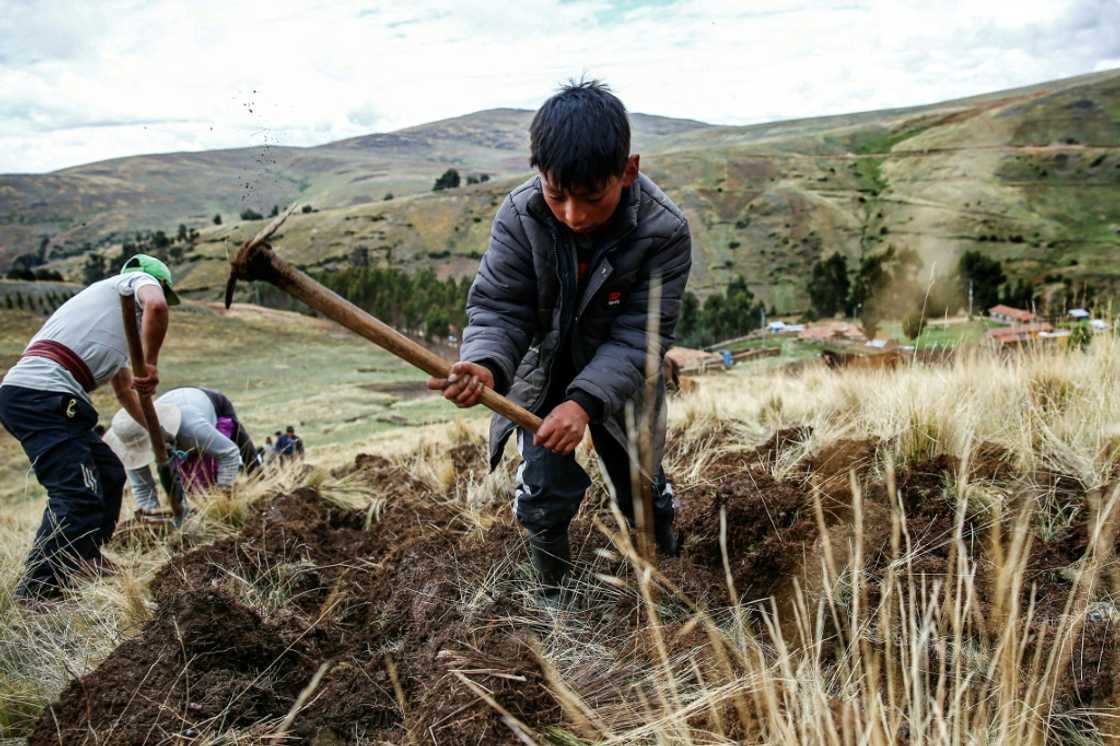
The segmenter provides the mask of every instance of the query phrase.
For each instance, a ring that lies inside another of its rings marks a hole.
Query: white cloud
[[[683,0],[650,4],[627,0],[520,0],[516,2],[309,2],[230,3],[225,0],[161,3],[0,2],[0,13],[8,20],[0,34],[0,172],[48,170],[109,157],[148,152],[242,146],[267,141],[300,146],[400,127],[496,106],[536,107],[563,79],[585,73],[609,80],[631,110],[726,123],[744,123],[924,103],[1102,69],[1120,58],[1120,5],[1113,0],[989,2],[862,0],[811,3],[771,0]]]

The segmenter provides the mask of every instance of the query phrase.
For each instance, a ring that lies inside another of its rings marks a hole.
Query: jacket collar
[[[640,175],[633,184],[623,191],[616,212],[600,236],[603,245],[609,246],[615,244],[637,227],[641,193],[640,182],[645,176]],[[544,200],[540,177],[536,176],[532,183],[532,194],[528,202],[528,209],[536,218],[550,225],[559,233],[567,230],[554,216]]]

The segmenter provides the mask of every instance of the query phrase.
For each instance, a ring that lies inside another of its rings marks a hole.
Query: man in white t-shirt
[[[126,261],[121,274],[92,284],[66,302],[50,316],[0,384],[0,422],[20,442],[49,498],[24,574],[15,590],[16,599],[26,602],[59,598],[66,578],[77,569],[98,573],[107,569],[99,548],[111,538],[119,513],[126,473],[117,457],[94,430],[98,417],[88,394],[108,380],[122,406],[139,421],[144,420],[137,392],[153,394],[158,384],[158,360],[169,317],[168,306],[177,304],[170,271],[162,261],[146,255],[135,255]],[[129,354],[120,304],[121,294],[136,296],[148,376],[133,379],[129,367]]]

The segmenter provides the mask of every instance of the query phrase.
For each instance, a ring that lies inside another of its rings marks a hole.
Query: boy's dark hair
[[[554,187],[568,193],[574,188],[599,189],[612,177],[619,176],[624,172],[630,152],[630,128],[625,107],[607,85],[597,80],[571,80],[544,103],[536,113],[530,127],[531,151],[530,165],[540,170]]]

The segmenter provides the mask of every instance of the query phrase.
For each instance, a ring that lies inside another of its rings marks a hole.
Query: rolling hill
[[[838,251],[852,259],[890,247],[916,249],[929,272],[945,273],[963,250],[980,249],[1005,261],[1012,275],[1036,282],[1086,283],[1114,296],[1120,288],[1120,266],[1110,259],[1120,247],[1120,71],[1111,71],[928,106],[738,127],[711,127],[692,122],[634,116],[644,169],[683,207],[691,222],[696,250],[692,288],[701,293],[723,286],[738,273],[766,303],[784,312],[806,307],[805,280],[814,261]],[[434,266],[441,275],[472,274],[485,247],[491,216],[505,192],[525,178],[525,127],[531,113],[501,110],[302,151],[284,150],[286,174],[309,173],[308,160],[323,159],[322,168],[303,191],[290,184],[259,204],[296,198],[324,209],[291,217],[277,243],[279,253],[304,267],[324,269],[351,264],[388,264],[410,270]],[[198,296],[215,297],[224,283],[228,252],[262,224],[253,221],[206,228],[185,252],[178,269],[185,287]],[[187,159],[229,169],[251,151],[229,151],[237,156],[209,153],[124,159],[117,169],[159,169]],[[432,178],[445,165],[493,174],[491,181],[438,193],[427,192]],[[402,165],[354,183],[359,166],[373,171],[371,153],[395,153]],[[80,273],[80,256],[51,263],[72,278]],[[182,200],[203,200],[205,177]],[[91,212],[126,223],[123,209]],[[134,174],[133,181],[155,193],[155,182]],[[386,203],[380,196],[389,188],[399,197]],[[5,190],[1,214],[13,213]]]
[[[430,191],[435,178],[452,166],[467,175],[484,173],[496,178],[527,170],[528,127],[533,111],[495,109],[391,132],[358,137],[309,148],[266,146],[212,151],[135,156],[89,164],[41,175],[0,175],[0,268],[5,268],[19,255],[41,251],[46,259],[74,255],[143,230],[173,230],[181,222],[194,229],[209,226],[215,213],[232,223],[245,208],[263,212],[296,199],[318,207],[336,208],[383,200],[387,193],[398,195]],[[668,137],[708,125],[698,122],[633,114],[634,142],[649,148]]]

